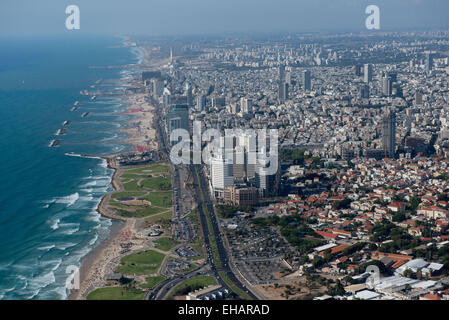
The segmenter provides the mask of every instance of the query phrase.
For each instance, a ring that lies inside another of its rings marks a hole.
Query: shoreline
[[[96,210],[102,217],[111,219],[113,223],[106,238],[102,241],[94,248],[82,259],[79,271],[80,289],[76,290],[72,289],[67,296],[66,300],[84,300],[90,292],[97,288],[104,286],[105,281],[104,276],[112,272],[119,263],[123,253],[122,245],[124,240],[128,240],[127,235],[137,233],[136,226],[136,219],[130,219],[119,217],[108,211],[107,206],[111,196],[115,192],[123,189],[119,181],[122,170],[114,163],[113,159],[114,155],[98,157],[107,161],[107,167],[114,171],[112,175],[110,184],[114,190],[104,195],[98,205]],[[128,109],[130,114],[137,116],[128,122],[129,128],[120,130],[126,132],[129,136],[123,140],[137,149],[143,145],[152,149],[156,149],[160,146],[157,140],[156,131],[154,127],[154,107],[146,102],[144,98],[146,94],[135,93],[128,96],[123,97],[123,102],[129,104]],[[145,65],[149,65],[149,55],[145,48],[141,48],[144,55],[141,59]],[[132,247],[140,247],[137,240]],[[136,105],[140,108],[138,112],[133,111]],[[136,79],[126,80],[131,82],[136,81]]]
[[[85,286],[91,272],[97,262],[104,253],[104,250],[112,245],[117,239],[126,226],[126,219],[121,219],[115,216],[107,214],[107,213],[104,207],[106,202],[109,200],[111,194],[119,189],[119,187],[116,180],[118,175],[118,168],[110,164],[111,160],[110,156],[98,157],[105,160],[107,160],[107,168],[114,170],[113,174],[112,174],[110,183],[115,190],[104,195],[101,199],[96,209],[96,210],[102,217],[113,220],[110,228],[109,233],[103,241],[102,241],[87,254],[81,261],[81,265],[79,272],[80,290],[71,289],[65,300],[77,300],[81,298],[80,295],[82,291],[88,290],[88,288],[83,289],[83,284]]]
[[[86,255],[81,262],[81,266],[79,270],[79,274],[80,288],[79,290],[72,289],[66,298],[66,300],[77,300],[81,299],[80,294],[81,289],[88,279],[88,275],[98,260],[102,253],[107,247],[111,245],[121,232],[125,226],[125,224],[118,220],[114,220],[110,228],[108,236]]]

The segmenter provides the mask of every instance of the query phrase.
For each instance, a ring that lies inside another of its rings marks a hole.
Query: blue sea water
[[[131,116],[120,113],[126,108],[118,96],[101,96],[95,102],[80,94],[81,89],[98,90],[90,87],[99,79],[117,79],[130,76],[124,69],[89,68],[93,66],[124,65],[137,62],[137,54],[128,48],[118,47],[122,41],[117,38],[71,37],[35,39],[0,39],[0,299],[63,299],[67,297],[65,283],[68,276],[66,270],[69,265],[80,266],[82,258],[107,236],[112,222],[96,213],[96,208],[103,195],[112,190],[110,183],[112,171],[107,168],[104,160],[67,156],[68,151],[83,154],[106,155],[126,150],[131,147],[123,142],[124,135],[119,129],[124,126]],[[55,133],[65,120],[70,120],[66,134],[56,137]],[[48,145],[53,138],[62,140],[58,147],[52,148]],[[78,111],[71,111],[76,100],[83,102]],[[82,112],[90,112],[89,117],[81,117]],[[105,91],[114,87],[104,86]]]

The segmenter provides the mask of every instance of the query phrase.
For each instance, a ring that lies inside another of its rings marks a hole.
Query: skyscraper
[[[307,91],[311,90],[311,74],[309,70],[304,70],[302,76],[302,83],[303,89]]]
[[[288,101],[288,84],[285,82],[279,82],[278,95],[279,103],[284,103],[287,99]]]
[[[252,99],[243,98],[243,96],[240,100],[241,109],[242,113],[247,113],[245,114],[252,113]]]
[[[395,158],[395,149],[396,127],[396,114],[387,107],[385,111],[385,114],[382,121],[382,137],[384,157],[389,158]]]
[[[433,64],[434,64],[433,60],[433,56],[432,53],[428,52],[427,54],[426,52],[425,65],[426,72],[430,72],[433,68]]]
[[[360,64],[356,64],[355,66],[354,64],[354,74],[357,76],[361,76],[362,74],[361,69],[362,71],[362,66]]]
[[[236,114],[240,111],[239,107],[237,103],[231,103],[230,106],[231,112],[232,114]]]
[[[153,78],[152,80],[151,78],[152,86],[152,90],[153,98],[156,100],[158,100],[160,95],[163,88],[159,79],[157,78]]]
[[[397,72],[391,71],[390,70],[387,74],[387,76],[391,79],[392,83],[398,82],[397,81]]]
[[[364,82],[367,83],[371,82],[372,80],[372,65],[370,64],[365,64],[364,67]]]
[[[360,91],[360,97],[363,99],[369,99],[370,95],[369,85],[367,84],[363,84],[362,86],[361,84]]]
[[[279,68],[278,72],[279,82],[285,82],[285,67],[284,65],[280,65]]]
[[[225,97],[212,97],[211,102],[212,107],[215,108],[220,108],[224,106],[226,102]]]
[[[417,105],[421,105],[423,104],[423,100],[422,95],[420,92],[415,92],[414,100],[414,104]]]
[[[382,79],[382,92],[384,96],[391,96],[392,94],[392,79],[388,76],[384,76]]]
[[[224,198],[224,188],[234,185],[233,168],[232,161],[231,161],[220,156],[211,159],[211,178],[212,187],[214,191],[214,196],[217,198]]]
[[[189,82],[186,82],[185,89],[185,94],[188,106],[192,106],[193,105],[192,88]]]
[[[200,112],[205,110],[206,102],[206,97],[203,95],[198,95],[196,99],[196,109],[199,113]]]
[[[289,68],[286,70],[285,77],[285,82],[289,84],[290,86],[291,84],[291,68]]]
[[[279,188],[280,170],[279,157],[278,160],[276,173],[272,173],[268,171],[269,161],[264,160],[259,158],[256,165],[255,176],[255,184],[259,191],[260,196],[264,197],[277,195]],[[276,164],[271,164],[272,165]]]
[[[245,133],[238,137],[238,141],[239,139],[238,145],[243,148],[243,160],[245,173],[245,177],[250,180],[250,179],[254,179],[255,175],[257,161],[256,157],[257,151],[257,141],[255,133],[253,135]],[[242,162],[240,157],[239,162]]]
[[[171,102],[171,93],[169,92],[164,92],[163,97],[163,104],[165,108],[168,108],[170,106]]]
[[[171,110],[167,113],[166,120],[166,126],[167,134],[170,135],[173,130],[178,129],[184,129],[188,131],[189,131],[189,119],[188,106],[186,105],[172,105]]]

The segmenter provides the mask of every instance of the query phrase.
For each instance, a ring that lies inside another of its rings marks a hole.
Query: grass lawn
[[[150,192],[146,199],[151,202],[152,205],[155,206],[167,208],[171,207],[172,203],[172,195],[171,191],[167,192]]]
[[[172,206],[171,181],[171,170],[169,165],[165,163],[155,163],[150,165],[136,166],[125,169],[121,176],[121,180],[125,191],[115,192],[111,195],[110,205],[114,207],[118,215],[130,218],[141,218],[157,214],[163,213]],[[127,201],[128,200],[146,200],[151,202],[151,206],[139,203],[138,205],[126,205],[118,201]],[[153,176],[163,174],[165,177],[159,176]],[[150,192],[150,189],[155,191]]]
[[[134,288],[116,287],[107,287],[105,288],[100,288],[95,290],[88,294],[86,298],[88,300],[142,300],[146,292]]]
[[[114,200],[110,199],[108,203],[111,207],[112,206],[120,208],[126,208],[126,206]]]
[[[155,246],[155,247],[159,249],[164,251],[168,251],[170,250],[178,244],[178,241],[168,237],[162,237],[155,241],[154,240]]]
[[[171,182],[171,178],[169,177],[163,178],[165,177],[157,176],[159,177],[155,177],[147,178],[141,181],[141,183],[140,183],[142,187],[158,191],[167,191],[171,189],[172,187]]]
[[[210,237],[209,239],[210,249],[211,247],[212,254],[216,268],[219,269],[223,268],[222,267],[221,260],[219,254],[218,247],[216,241],[214,237]]]
[[[123,188],[124,186],[125,191],[131,192],[136,191],[140,191],[143,189],[137,185],[137,181],[135,180],[129,182],[123,183]]]
[[[157,163],[153,164],[140,166],[135,166],[128,168],[130,169],[125,169],[125,174],[136,175],[147,175],[153,173],[153,174],[158,173],[165,173],[169,174],[170,172],[170,167],[168,164],[164,163]]]
[[[164,173],[169,174],[171,170],[170,166],[167,164],[159,163],[161,164],[152,164],[150,167],[152,173]]]
[[[145,194],[145,192],[138,192],[140,191],[133,192],[129,192],[123,191],[125,192],[116,192],[111,195],[111,198],[114,199],[129,199],[143,197]]]
[[[130,275],[137,274],[151,274],[157,272],[165,256],[161,253],[151,250],[140,252],[126,256],[121,260],[121,265],[117,268],[117,272]]]
[[[142,176],[137,174],[131,173],[124,173],[119,177],[122,178],[122,183],[123,181],[123,179],[127,179],[132,180],[141,178]]]
[[[154,288],[155,286],[167,278],[160,276],[149,276],[151,277],[146,277],[146,283],[140,286],[141,288],[150,289]]]
[[[163,226],[164,228],[169,226],[169,224],[173,214],[173,212],[170,208],[170,210],[168,210],[163,213],[147,217],[144,222],[144,227],[153,224],[159,224]]]
[[[210,276],[199,276],[192,278],[185,281],[173,288],[169,295],[169,296],[180,295],[184,295],[196,290],[204,288],[211,285],[216,285],[217,283],[216,279],[214,277]]]
[[[136,209],[135,211],[118,210],[118,212],[117,212],[120,216],[127,217],[141,218],[160,213],[166,210],[165,208],[151,207],[153,206],[143,207],[139,207],[135,206],[137,207],[132,207]]]

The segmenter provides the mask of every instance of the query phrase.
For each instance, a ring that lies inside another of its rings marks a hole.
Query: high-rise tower
[[[310,90],[311,90],[311,74],[309,70],[304,70],[302,76],[302,83],[303,89],[307,91]]]
[[[367,83],[371,82],[372,80],[372,65],[370,64],[365,64],[364,67],[364,82]]]
[[[383,145],[384,157],[389,158],[395,158],[395,149],[396,127],[396,116],[394,112],[387,107],[385,111],[385,114],[382,120],[382,139]]]

